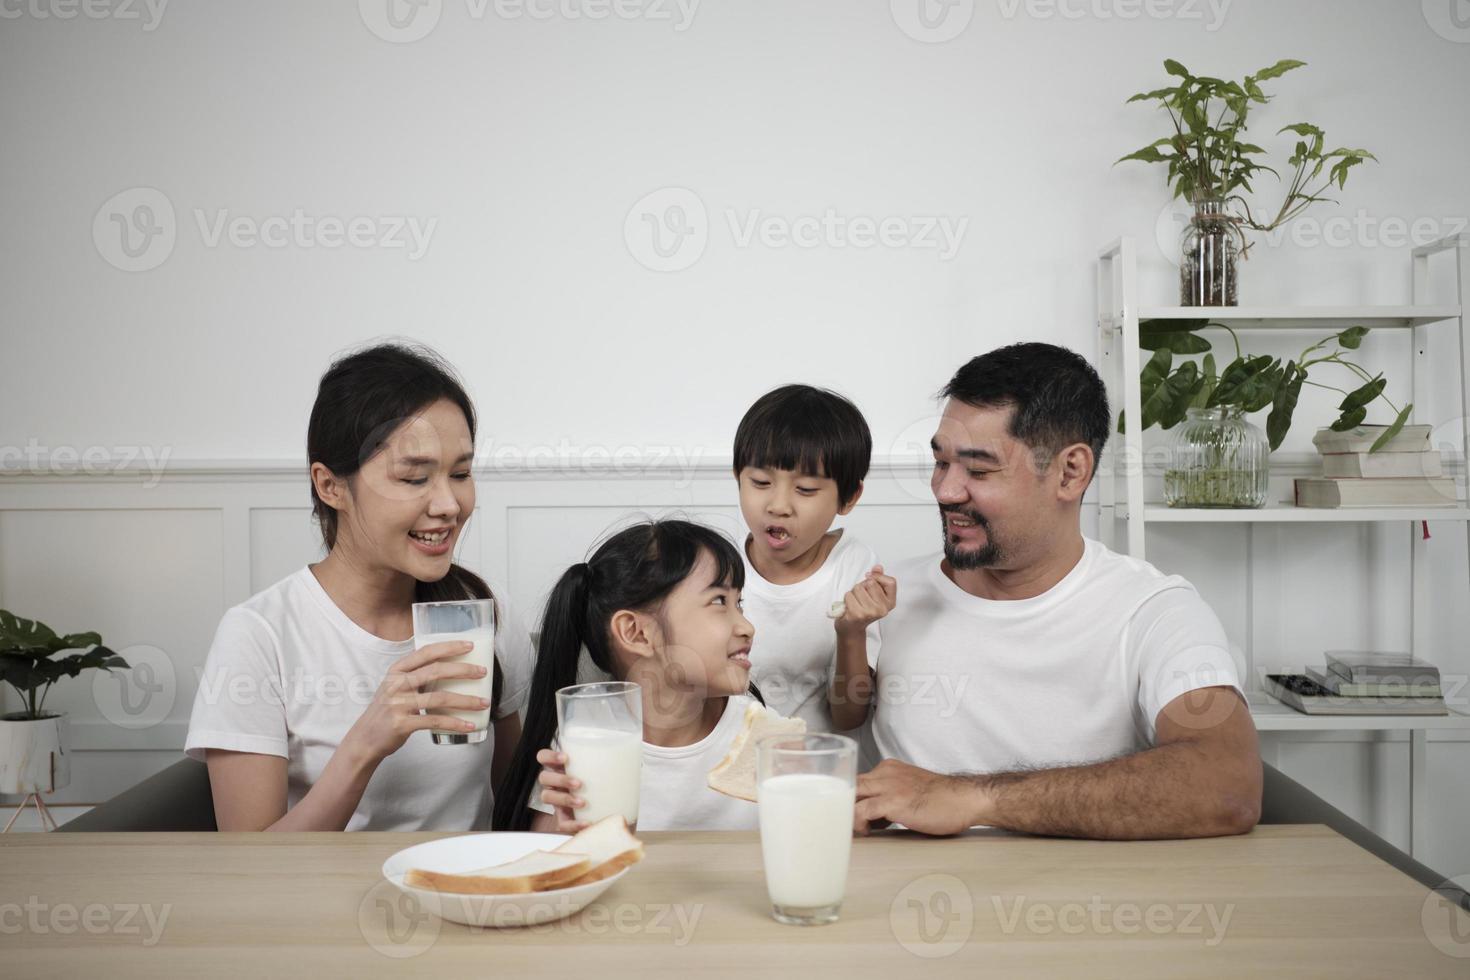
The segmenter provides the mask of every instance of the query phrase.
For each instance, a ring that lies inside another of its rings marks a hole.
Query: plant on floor
[[[1141,372],[1142,428],[1172,429],[1185,419],[1190,408],[1239,408],[1245,415],[1270,408],[1266,430],[1272,452],[1280,446],[1289,430],[1303,385],[1338,391],[1344,396],[1339,406],[1340,417],[1330,426],[1335,431],[1346,431],[1364,424],[1371,404],[1381,399],[1395,414],[1394,420],[1377,439],[1369,452],[1377,452],[1402,430],[1412,411],[1412,404],[1399,408],[1383,394],[1387,383],[1382,374],[1373,375],[1343,354],[1358,349],[1370,330],[1358,325],[1330,336],[1307,348],[1300,356],[1285,363],[1269,355],[1248,356],[1241,351],[1238,335],[1226,325],[1205,319],[1186,320],[1148,320],[1140,322],[1140,347],[1154,353]],[[1234,341],[1235,359],[1217,373],[1212,344],[1198,332],[1209,326],[1226,330]],[[1308,379],[1312,367],[1331,364],[1349,371],[1359,386],[1350,390]],[[1187,359],[1175,366],[1175,355],[1187,356],[1205,354],[1201,364]],[[1124,430],[1124,419],[1120,413],[1119,432]]]
[[[44,624],[19,617],[0,609],[0,680],[11,685],[21,696],[25,709],[12,720],[37,720],[45,717],[44,702],[52,684],[63,677],[76,677],[83,669],[98,668],[106,670],[129,667],[124,658],[102,645],[100,634],[89,632],[60,636]],[[54,656],[68,650],[85,651],[62,657]]]

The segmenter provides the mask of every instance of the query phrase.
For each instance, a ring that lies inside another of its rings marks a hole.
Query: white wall
[[[947,43],[922,43],[900,29],[906,0],[704,0],[684,30],[673,0],[634,20],[499,16],[494,0],[431,0],[432,32],[408,44],[380,39],[381,4],[172,1],[159,19],[57,19],[62,3],[0,4],[0,181],[7,220],[0,221],[0,466],[113,466],[134,458],[224,461],[206,477],[180,466],[157,488],[109,477],[0,484],[0,603],[71,628],[99,628],[117,646],[156,645],[188,671],[202,656],[219,613],[313,553],[302,480],[276,461],[299,461],[315,380],[334,352],[379,335],[409,335],[436,346],[463,370],[482,413],[486,454],[563,453],[573,472],[481,482],[482,508],[497,508],[466,559],[500,576],[528,603],[622,509],[679,503],[728,509],[731,489],[717,471],[740,413],[761,390],[790,379],[840,387],[869,414],[881,463],[923,445],[934,392],[965,357],[1018,338],[1062,342],[1094,356],[1094,259],[1100,245],[1124,233],[1141,241],[1144,297],[1174,301],[1161,170],[1111,161],[1162,134],[1164,119],[1125,97],[1163,83],[1163,58],[1235,77],[1288,56],[1311,66],[1278,82],[1253,134],[1286,156],[1275,129],[1304,118],[1379,156],[1293,240],[1260,246],[1245,270],[1245,302],[1398,303],[1409,300],[1409,260],[1394,237],[1451,234],[1470,216],[1470,127],[1459,103],[1470,82],[1470,34],[1455,30],[1444,5],[1353,0],[1159,0],[1168,17],[1121,20],[1128,0],[958,3],[969,26]],[[1151,530],[1150,557],[1195,579],[1257,662],[1304,663],[1329,645],[1403,642],[1403,529],[1352,531],[1329,527],[1254,531],[1256,570],[1277,584],[1246,625],[1241,528]],[[1280,752],[1287,770],[1402,843],[1403,742],[1294,740]],[[969,221],[952,259],[928,249],[739,246],[729,221],[823,216]],[[312,219],[433,222],[427,250],[209,244],[220,216],[261,222],[299,210]],[[83,725],[72,799],[101,799],[171,757],[187,701],[142,735]],[[683,272],[653,272],[639,202],[663,188],[687,188],[708,216],[703,255]],[[1470,804],[1464,743],[1434,742],[1430,862],[1453,874],[1470,868],[1463,816]],[[1434,625],[1447,671],[1467,672],[1464,537],[1437,528]],[[883,511],[872,492],[855,520],[890,553],[930,548],[933,515],[899,474]],[[709,464],[691,489],[655,479],[586,479],[577,461],[620,450]],[[163,229],[132,273],[111,215],[132,219],[143,202]],[[1407,389],[1403,340],[1372,340],[1364,358],[1393,370],[1390,397]],[[1331,412],[1328,398],[1305,399],[1286,459]],[[1446,423],[1459,414],[1442,392],[1428,417]],[[81,681],[67,704],[100,718]],[[1344,247],[1319,240],[1346,227]]]

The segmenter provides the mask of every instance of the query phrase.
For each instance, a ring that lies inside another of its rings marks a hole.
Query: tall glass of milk
[[[622,814],[630,826],[637,825],[643,751],[642,696],[639,684],[628,682],[601,682],[564,687],[556,692],[559,749],[567,756],[566,773],[583,784],[574,792],[588,804],[574,812],[578,820],[592,823],[612,814]]]
[[[473,649],[465,655],[440,661],[446,663],[470,663],[485,667],[486,675],[479,678],[457,678],[435,682],[431,689],[493,700],[493,660],[495,621],[494,604],[491,599],[412,604],[415,649],[420,649],[431,644],[452,641],[473,643]],[[490,709],[435,709],[435,713],[451,715],[474,723],[474,731],[432,731],[433,744],[465,744],[482,742],[487,738],[490,724]]]
[[[816,925],[837,921],[845,892],[853,830],[858,745],[853,739],[836,734],[807,733],[766,736],[757,745],[757,795],[760,835],[765,875],[774,918],[783,924]]]

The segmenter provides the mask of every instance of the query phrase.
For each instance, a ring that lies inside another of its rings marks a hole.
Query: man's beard
[[[972,570],[997,566],[1002,559],[1003,553],[988,522],[978,513],[960,508],[941,508],[941,523],[945,557],[955,570]],[[947,521],[948,514],[953,514],[973,520],[986,534],[986,543],[978,548],[962,549],[953,541]]]

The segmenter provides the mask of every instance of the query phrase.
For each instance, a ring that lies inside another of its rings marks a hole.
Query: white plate
[[[384,877],[401,891],[415,898],[423,909],[454,922],[480,927],[520,927],[558,920],[582,910],[630,870],[626,867],[615,875],[590,884],[541,892],[504,895],[457,895],[409,886],[404,881],[405,874],[413,868],[451,874],[460,874],[516,860],[536,850],[550,850],[571,838],[561,834],[504,832],[467,835],[428,842],[404,849],[387,858],[382,869]]]

